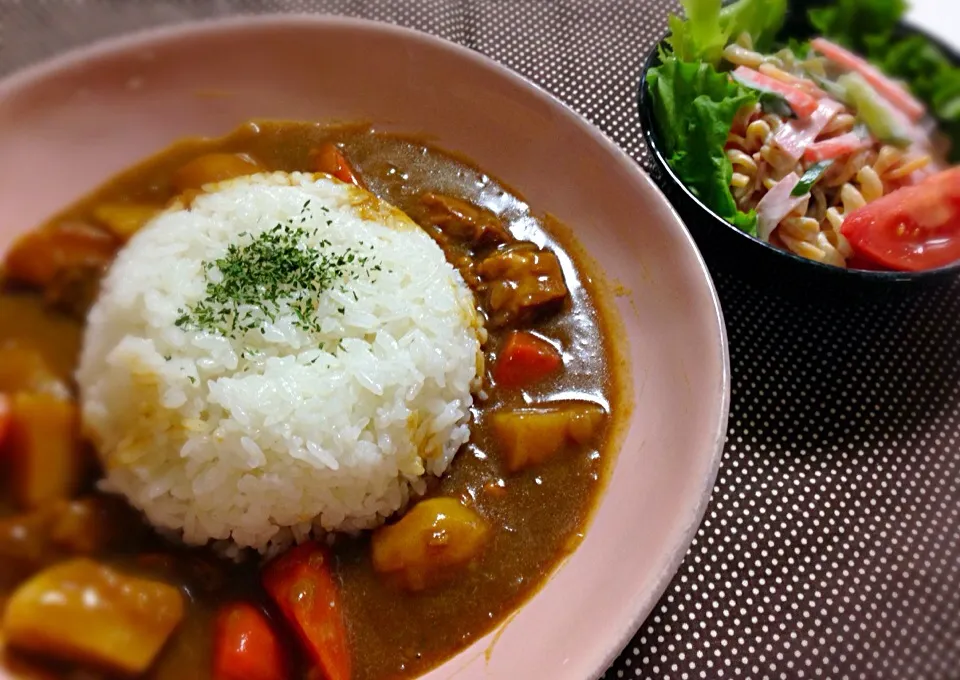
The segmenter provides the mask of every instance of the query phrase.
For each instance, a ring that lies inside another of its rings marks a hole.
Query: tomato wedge
[[[320,172],[324,172],[346,183],[355,185],[361,188],[366,188],[363,182],[347,160],[341,150],[334,143],[328,142],[323,144],[317,149],[312,154],[315,169]]]
[[[288,671],[286,659],[278,638],[265,615],[260,610],[248,603],[232,603],[222,607],[216,617],[213,680],[286,680]]]
[[[331,569],[331,558],[326,549],[316,542],[308,542],[295,547],[267,565],[262,574],[263,585],[297,635],[312,661],[316,663],[326,680],[349,680],[351,673],[351,660],[336,580]]]
[[[533,383],[546,377],[561,367],[563,363],[561,352],[545,339],[526,331],[515,331],[510,334],[498,356],[493,372],[493,377],[497,384],[507,387],[516,387]]]
[[[936,174],[916,185],[899,189],[845,216],[841,230],[857,254],[865,259],[891,269],[905,271],[916,271],[940,267],[960,260],[960,166]]]

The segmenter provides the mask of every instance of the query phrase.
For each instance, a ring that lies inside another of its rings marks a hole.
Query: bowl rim
[[[730,230],[740,239],[738,247],[749,247],[751,242],[765,251],[801,266],[809,267],[808,271],[869,283],[884,285],[924,282],[945,277],[960,275],[960,260],[936,268],[914,271],[875,270],[846,268],[822,263],[803,257],[746,233],[719,215],[694,194],[676,174],[661,150],[657,128],[653,115],[653,104],[648,85],[648,72],[659,63],[661,49],[670,35],[667,31],[654,45],[644,58],[636,101],[644,139],[655,162],[669,176],[669,181],[682,191],[685,198],[697,206],[716,222]],[[941,49],[950,60],[960,67],[960,54],[955,49],[938,38],[915,26],[899,21],[897,30],[906,34],[920,35]]]
[[[543,87],[491,57],[431,33],[383,21],[330,14],[268,12],[260,14],[246,14],[175,22],[101,38],[15,70],[0,79],[0,102],[10,95],[53,75],[84,67],[86,63],[134,48],[144,49],[173,37],[196,36],[217,31],[251,27],[333,29],[379,31],[395,37],[425,41],[438,49],[452,51],[478,67],[490,70],[542,100],[606,151],[633,177],[632,182],[645,187],[670,217],[681,243],[691,250],[693,269],[699,273],[698,287],[705,284],[710,306],[709,323],[713,325],[720,362],[719,393],[710,397],[719,401],[716,422],[711,424],[712,446],[704,460],[709,470],[700,483],[696,500],[690,507],[683,530],[674,535],[673,545],[665,545],[661,571],[652,578],[652,585],[631,605],[632,614],[621,623],[619,635],[605,644],[598,640],[596,659],[583,665],[591,668],[590,678],[600,678],[624,650],[662,597],[689,550],[708,508],[724,452],[730,412],[732,379],[728,335],[716,286],[700,250],[676,209],[647,171],[622,148],[583,116]],[[554,566],[537,589],[493,629],[486,634],[499,637],[517,611],[525,607],[563,566],[563,560]],[[434,672],[465,651],[466,647],[425,673]],[[592,512],[586,523],[586,532],[591,530],[594,517]],[[600,503],[605,491],[601,490]]]

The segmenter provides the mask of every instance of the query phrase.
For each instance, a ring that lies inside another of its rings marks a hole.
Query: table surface
[[[726,275],[715,276],[728,328],[733,379],[730,425],[721,471],[706,516],[682,565],[653,612],[604,678],[919,678],[960,678],[960,459],[960,284],[916,297],[844,309],[778,299]],[[487,54],[545,87],[605,132],[650,170],[634,101],[643,57],[663,32],[671,0],[344,0],[81,0],[39,3],[0,0],[0,75],[70,47],[104,36],[144,27],[242,11],[320,11],[385,20],[434,33]],[[911,20],[960,45],[960,4],[951,0],[916,0]]]

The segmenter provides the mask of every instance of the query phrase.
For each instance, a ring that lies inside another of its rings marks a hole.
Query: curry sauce
[[[251,123],[218,140],[185,140],[120,175],[15,245],[5,267],[4,292],[0,293],[0,349],[34,352],[55,380],[70,390],[85,314],[96,293],[97,280],[125,239],[173,199],[190,195],[185,186],[256,171],[325,171],[363,186],[408,214],[435,239],[472,289],[487,323],[486,379],[472,412],[471,435],[443,478],[432,483],[426,497],[452,499],[482,518],[489,529],[482,552],[438,581],[407,588],[385,575],[371,557],[371,533],[336,537],[329,549],[355,680],[413,677],[430,669],[494,628],[538,589],[561,559],[577,546],[614,457],[615,431],[626,410],[610,326],[589,268],[566,230],[535,214],[516,192],[470,163],[416,138],[378,133],[364,127],[332,127],[297,123]],[[20,501],[19,476],[5,473],[0,503],[0,603],[32,574],[80,554],[125,574],[178,588],[185,598],[183,619],[142,677],[170,680],[211,677],[216,613],[225,602],[251,603],[279,633],[292,677],[317,678],[312,663],[260,581],[263,565],[255,555],[238,565],[220,558],[210,548],[188,548],[154,534],[123,501],[97,493],[95,456],[86,443],[76,443],[80,476],[66,498],[28,509]],[[517,385],[496,371],[518,334],[556,349],[560,367]],[[59,679],[82,667],[86,678],[113,677],[100,663],[49,662],[13,646],[6,650],[0,666]],[[97,537],[80,548],[50,533],[69,518],[79,538],[96,526]],[[565,427],[551,451],[531,451],[534,434]],[[5,369],[0,355],[0,396],[17,390],[15,371]],[[218,157],[216,168],[199,159]]]

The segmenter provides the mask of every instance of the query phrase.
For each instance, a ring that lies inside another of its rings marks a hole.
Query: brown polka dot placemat
[[[655,610],[604,678],[904,678],[929,680],[960,676],[960,287],[845,311],[781,300],[719,275],[718,284],[729,333],[733,375],[732,413],[723,464],[706,517],[682,565]],[[547,88],[609,135],[648,168],[634,97],[644,55],[664,30],[669,0],[425,0],[417,3],[382,0],[0,0],[0,74],[103,36],[155,25],[240,12],[318,11],[383,20],[431,32],[487,54]]]

